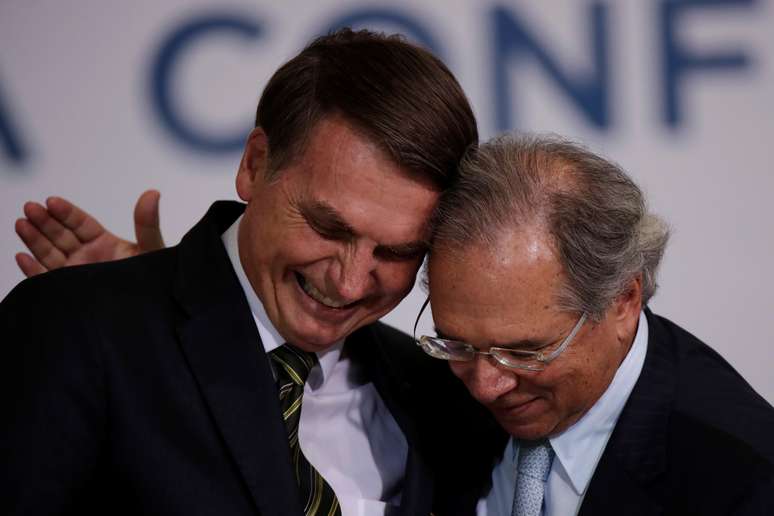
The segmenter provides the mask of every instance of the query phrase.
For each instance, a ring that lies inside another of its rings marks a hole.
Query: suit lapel
[[[400,506],[396,512],[390,512],[390,516],[413,516],[430,514],[432,509],[434,483],[432,473],[421,452],[420,441],[414,418],[407,412],[401,400],[411,399],[412,384],[401,380],[393,363],[393,357],[386,348],[390,344],[383,341],[371,325],[358,330],[348,337],[346,343],[347,351],[353,359],[362,364],[382,399],[404,434],[408,445],[408,452]]]
[[[608,514],[613,506],[617,514],[656,515],[664,512],[660,502],[663,498],[663,477],[667,467],[667,436],[670,410],[676,387],[675,363],[669,349],[664,345],[663,328],[646,308],[649,331],[648,350],[641,374],[624,408],[592,478],[590,485],[581,507],[580,515]]]
[[[579,514],[581,516],[594,516],[602,514],[618,514],[630,516],[654,516],[662,514],[662,509],[650,496],[648,491],[635,479],[630,476],[628,469],[619,462],[616,456],[603,457],[596,469],[587,493],[583,500]]]
[[[180,245],[180,265],[175,291],[178,300],[188,316],[178,327],[178,333],[184,353],[216,425],[261,514],[296,516],[302,514],[297,486],[292,472],[288,446],[278,445],[286,443],[287,436],[281,419],[274,380],[247,302],[220,239],[220,235],[243,210],[239,204],[216,203],[201,222],[186,235]]]

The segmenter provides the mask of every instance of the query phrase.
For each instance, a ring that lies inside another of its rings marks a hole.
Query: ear
[[[615,319],[619,341],[623,342],[630,343],[636,332],[640,312],[642,308],[642,275],[638,274],[630,283],[626,290],[616,298],[613,307],[614,311],[613,316]]]
[[[251,198],[257,182],[263,182],[265,177],[266,168],[268,163],[268,141],[265,133],[260,127],[256,127],[251,132],[248,138],[238,171],[236,178],[236,188],[239,198],[248,203]]]

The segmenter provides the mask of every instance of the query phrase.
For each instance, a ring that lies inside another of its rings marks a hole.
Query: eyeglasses
[[[429,301],[429,297],[424,303],[416,319],[413,332],[415,342],[429,355],[435,358],[450,361],[471,361],[479,354],[492,357],[500,364],[508,368],[535,371],[544,370],[549,363],[554,360],[568,347],[587,319],[587,314],[584,312],[570,332],[555,349],[551,350],[554,346],[550,344],[536,350],[525,350],[497,347],[492,347],[487,351],[478,350],[466,342],[422,335],[418,340],[416,336],[416,330],[421,316]]]

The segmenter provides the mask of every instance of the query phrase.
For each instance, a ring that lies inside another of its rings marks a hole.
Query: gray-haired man
[[[642,193],[619,167],[577,146],[556,138],[504,138],[484,144],[461,163],[459,184],[443,195],[435,217],[436,231],[429,263],[430,298],[438,337],[420,337],[420,343],[430,355],[450,360],[451,368],[478,401],[488,407],[504,431],[489,431],[486,421],[477,420],[482,431],[462,443],[438,434],[450,456],[459,461],[460,452],[478,446],[482,464],[487,462],[492,444],[503,443],[501,457],[492,474],[492,489],[476,506],[474,498],[455,504],[453,514],[507,515],[774,514],[774,410],[715,352],[676,325],[644,308],[656,289],[656,273],[668,236],[664,223],[646,211]],[[469,470],[469,478],[459,480],[460,491],[477,475]],[[96,221],[81,213],[84,224]],[[70,204],[66,211],[80,211]]]
[[[443,197],[437,214],[435,238],[429,264],[430,303],[438,336],[419,339],[427,353],[450,360],[450,367],[511,437],[493,474],[492,492],[477,505],[479,514],[548,515],[595,514],[774,514],[774,410],[716,353],[681,328],[645,308],[656,287],[656,272],[669,234],[665,224],[647,211],[641,191],[619,167],[574,144],[552,137],[505,137],[485,144],[462,163],[460,184]]]

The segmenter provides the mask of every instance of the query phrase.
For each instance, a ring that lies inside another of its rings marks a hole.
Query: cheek
[[[565,404],[585,389],[578,381],[579,377],[573,367],[561,367],[563,368],[548,369],[536,375],[524,375],[521,379],[521,383],[524,389],[534,394],[540,394],[555,405],[560,405]]]
[[[469,388],[473,367],[473,362],[449,361],[449,367],[452,373],[458,378]]]
[[[304,231],[293,235],[282,235],[276,244],[274,260],[283,268],[288,267],[304,268],[307,274],[315,270],[318,275],[323,275],[332,261],[337,255],[338,249],[335,243],[323,239],[313,232]]]
[[[572,422],[579,417],[589,409],[598,396],[599,391],[598,376],[595,372],[595,366],[586,358],[582,363],[578,362],[565,366],[542,385],[543,389],[551,393],[550,397],[551,403],[559,418],[563,421],[568,421]]]

